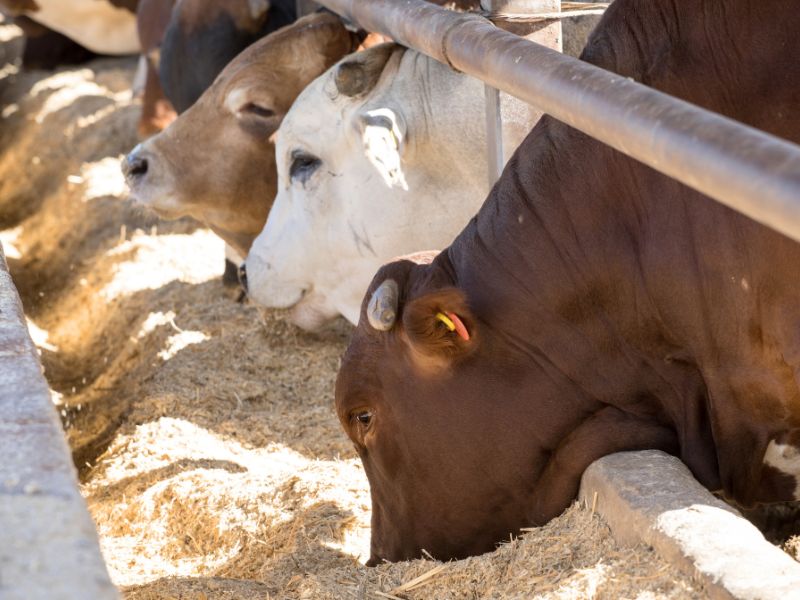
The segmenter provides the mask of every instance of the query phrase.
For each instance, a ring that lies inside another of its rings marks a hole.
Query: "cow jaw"
[[[336,310],[331,308],[329,303],[323,295],[312,293],[304,294],[302,299],[292,307],[289,317],[289,321],[295,325],[307,331],[315,331],[320,329],[332,321],[339,314]]]

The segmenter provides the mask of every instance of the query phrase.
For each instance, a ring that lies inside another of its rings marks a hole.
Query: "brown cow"
[[[142,98],[142,113],[138,126],[140,140],[164,130],[177,116],[175,109],[165,95],[159,79],[158,68],[160,57],[160,48],[165,33],[172,17],[175,0],[141,0],[137,12],[137,30],[141,46],[144,71],[144,86]]]
[[[243,256],[263,226],[275,195],[277,179],[274,150],[270,139],[294,100],[306,85],[358,45],[358,37],[347,31],[339,18],[331,14],[318,13],[304,18],[252,45],[228,65],[201,99],[163,132],[136,147],[126,159],[122,166],[131,189],[131,198],[165,218],[175,218],[187,215],[204,222]]]
[[[450,247],[430,261],[403,259],[379,270],[364,301],[360,322],[342,364],[336,387],[336,412],[363,461],[373,500],[371,563],[417,557],[423,548],[441,560],[486,552],[521,527],[542,524],[561,513],[575,497],[583,470],[594,460],[615,451],[655,448],[680,456],[701,483],[743,505],[800,498],[800,245],[546,116],[523,142],[480,211]],[[790,140],[800,143],[800,68],[800,15],[793,0],[616,0],[602,20],[582,56],[584,60]]]
[[[180,113],[188,109],[211,84],[224,67],[238,54],[255,41],[295,20],[295,0],[195,0],[141,0],[137,17],[138,30],[146,60],[146,81],[143,100],[143,115],[139,125],[140,136],[144,138],[164,129],[175,117],[175,110]],[[458,10],[479,9],[479,0],[432,0],[436,4],[448,6]],[[365,40],[367,47],[386,39],[374,34]]]
[[[137,26],[145,63],[145,80],[142,115],[139,125],[139,135],[143,138],[163,130],[180,113],[188,109],[212,83],[226,65],[246,47],[270,33],[294,21],[294,0],[225,0],[141,0],[137,14]]]
[[[178,113],[182,113],[195,103],[231,60],[253,43],[271,33],[293,22],[296,17],[294,0],[177,0],[161,44],[159,67],[159,78],[166,95]]]

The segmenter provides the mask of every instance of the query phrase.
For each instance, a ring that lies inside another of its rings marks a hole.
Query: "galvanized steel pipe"
[[[481,16],[452,12],[420,0],[318,0],[321,4],[371,31],[379,32],[540,108],[546,113],[673,178],[800,242],[800,147],[617,75],[498,29]]]

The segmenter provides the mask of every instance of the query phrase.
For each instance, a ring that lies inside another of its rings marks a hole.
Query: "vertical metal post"
[[[505,162],[504,157],[502,130],[502,120],[500,100],[500,92],[495,88],[485,84],[485,99],[486,105],[485,110],[487,138],[488,181],[490,189],[500,177]]]
[[[562,50],[562,33],[560,20],[524,21],[525,16],[533,17],[538,14],[561,12],[561,0],[481,0],[481,7],[490,13],[490,19],[496,26],[553,49]],[[511,110],[519,110],[518,102],[505,94],[487,85],[485,89],[487,134],[488,173],[490,186],[494,185],[501,173],[514,148],[503,147],[503,114]],[[534,107],[529,107],[526,120],[529,129],[535,125],[543,113]]]

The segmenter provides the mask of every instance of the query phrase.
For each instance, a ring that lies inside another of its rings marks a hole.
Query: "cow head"
[[[647,400],[616,404],[590,395],[561,371],[558,352],[546,350],[552,340],[537,339],[538,326],[531,327],[530,318],[541,298],[515,304],[501,289],[473,289],[471,282],[459,285],[449,249],[432,260],[430,255],[413,257],[388,264],[379,270],[364,299],[360,320],[341,365],[336,385],[335,400],[338,417],[360,456],[370,483],[373,513],[370,565],[382,560],[403,560],[419,556],[425,550],[442,561],[487,552],[523,527],[543,524],[560,514],[575,498],[583,471],[596,459],[617,451],[653,448],[678,453],[677,432]]]
[[[479,84],[417,53],[389,44],[382,44],[349,56],[306,89],[289,112],[275,138],[279,180],[276,201],[263,232],[254,243],[246,263],[250,297],[267,307],[292,308],[291,321],[306,329],[315,329],[340,313],[355,324],[364,292],[376,269],[388,259],[419,249],[442,247],[454,237],[477,208],[486,190],[486,169],[480,150],[485,139],[481,117],[483,95]]]
[[[404,560],[419,556],[423,549],[442,560],[486,552],[531,521],[531,492],[548,456],[541,446],[554,434],[519,390],[528,386],[532,375],[495,351],[493,337],[471,309],[469,299],[438,269],[416,263],[429,261],[430,255],[388,264],[378,272],[365,298],[360,321],[343,361],[336,384],[336,409],[340,420],[362,460],[371,487],[372,521],[371,565],[384,560]]]
[[[355,36],[347,31],[336,16],[316,13],[264,38],[249,48],[228,65],[199,101],[161,133],[135,148],[123,165],[133,200],[168,219],[189,215],[205,223],[244,256],[263,225],[275,194],[276,176],[272,137],[295,98],[306,85],[357,44]]]

